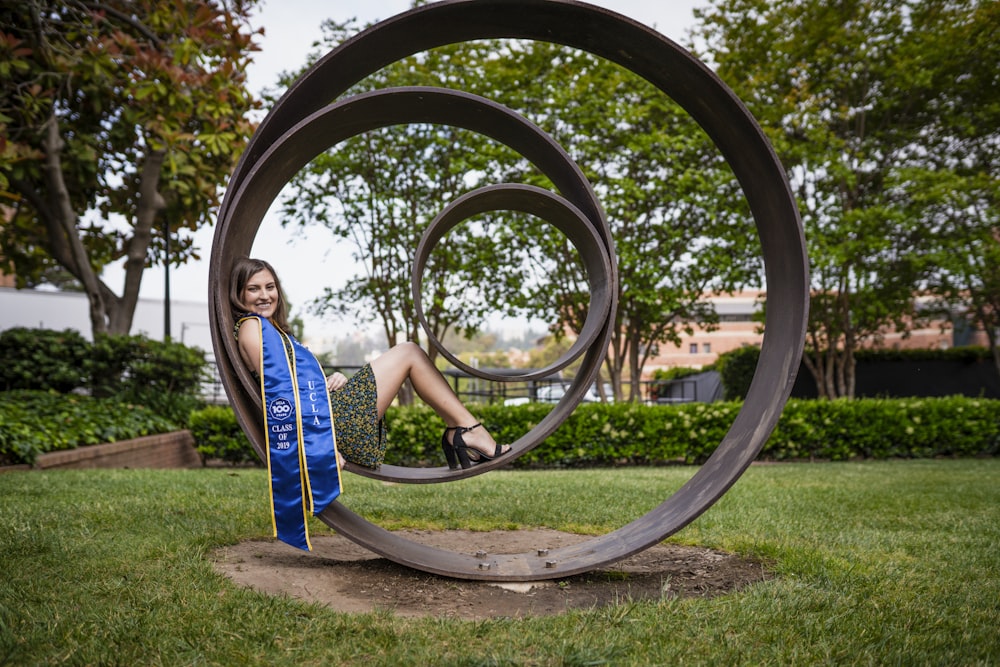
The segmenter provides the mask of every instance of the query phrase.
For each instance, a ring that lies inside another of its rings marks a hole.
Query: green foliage
[[[927,313],[916,310],[914,294],[931,292],[945,308],[963,310],[992,335],[1000,302],[997,229],[1000,152],[996,142],[1000,89],[995,84],[995,70],[982,67],[996,52],[997,3],[978,0],[831,3],[820,0],[720,0],[700,13],[699,37],[716,64],[718,72],[761,122],[786,168],[802,214],[811,269],[807,364],[816,379],[821,397],[854,396],[853,353],[891,328],[901,331],[920,326]]]
[[[388,445],[386,453],[386,463],[407,466],[435,466],[446,465],[440,444],[444,424],[434,411],[425,405],[416,405],[405,407],[389,407],[385,420],[387,427]]]
[[[0,332],[0,388],[6,391],[17,389],[68,392],[85,386],[87,379],[85,367],[90,355],[90,345],[79,332],[69,329],[61,331],[16,327]]]
[[[652,376],[652,380],[659,380],[668,381],[682,379],[687,377],[705,372],[714,368],[714,364],[712,367],[695,368],[685,367],[673,367],[664,369],[660,368],[656,369]]]
[[[80,390],[95,397],[142,405],[173,423],[184,426],[191,411],[201,406],[200,389],[207,376],[207,364],[203,350],[172,341],[160,342],[141,336],[98,335],[93,345],[74,330],[57,331],[42,329],[13,328],[0,332],[0,386],[6,390],[25,389],[66,393]]]
[[[995,455],[1000,452],[1000,401],[959,397],[918,399],[790,400],[759,457],[771,460],[836,460]],[[722,441],[740,409],[739,401],[646,406],[629,403],[582,403],[542,444],[511,463],[513,468],[565,468],[703,463]],[[145,408],[117,401],[51,393],[8,392],[0,416],[0,452],[7,462],[31,462],[40,452],[175,430],[178,426]],[[391,407],[386,415],[389,443],[385,463],[404,466],[444,466],[440,443],[443,422],[429,407]],[[202,457],[240,464],[259,460],[228,406],[211,406],[191,413],[187,421]],[[511,443],[524,435],[548,414],[553,405],[537,403],[516,406],[476,405],[473,410],[500,443]],[[49,419],[38,426],[37,414],[49,414]]]
[[[567,467],[635,465],[656,465],[688,462],[688,451],[700,442],[721,440],[730,419],[731,406],[720,404],[687,404],[680,406],[646,406],[629,403],[594,403],[582,405],[540,446],[517,460],[516,467]],[[519,412],[498,418],[513,418],[525,432],[543,417],[552,406],[535,405],[515,407],[533,407],[525,422]],[[509,433],[512,429],[506,425],[501,433]]]
[[[762,455],[773,460],[802,459],[845,460],[859,457],[876,459],[995,455],[1000,453],[1000,401],[962,397],[941,398],[836,400],[832,401],[790,400]]]
[[[724,399],[729,401],[742,400],[746,397],[757,365],[760,353],[760,347],[746,345],[739,348],[719,355],[715,365],[720,374],[724,392]]]
[[[919,399],[789,400],[775,429],[759,456],[768,460],[834,460],[996,455],[1000,452],[1000,401],[959,397]],[[631,403],[583,403],[540,445],[511,463],[512,468],[565,468],[683,464],[699,464],[705,461],[722,441],[741,408],[740,401],[643,406]],[[440,443],[443,423],[429,407],[421,406],[391,407],[386,416],[389,443],[385,463],[403,466],[444,466]],[[228,407],[210,407],[192,416],[191,427],[198,448],[207,456],[238,462],[252,461],[257,458]],[[532,403],[515,406],[481,405],[472,409],[500,443],[511,443],[526,434],[554,408],[551,404]]]
[[[931,2],[917,3],[913,24],[930,28],[919,42],[910,45],[909,62],[899,86],[909,98],[928,96],[937,98],[920,143],[925,163],[901,171],[888,185],[897,194],[908,215],[927,221],[932,247],[926,258],[931,274],[927,287],[947,310],[962,303],[962,316],[987,334],[990,346],[995,348],[1000,327],[1000,249],[995,232],[1000,224],[1000,179],[998,173],[1000,154],[996,140],[1000,119],[1000,89],[995,84],[995,68],[984,67],[984,62],[997,62],[1000,52],[996,33],[1000,18],[1000,4],[989,0],[953,0],[940,7]],[[1000,374],[1000,350],[993,359]]]
[[[113,399],[101,399],[78,395],[24,390],[4,392],[0,408],[0,465],[25,463],[32,464],[40,453],[112,442],[178,430],[178,425],[144,406]]]
[[[188,427],[192,434],[197,449],[203,460],[216,459],[232,464],[261,463],[259,458],[236,420],[233,410],[227,406],[208,406],[191,413],[188,422]]]
[[[1000,401],[960,397],[916,399],[789,400],[776,428],[759,457],[771,460],[844,460],[856,458],[914,458],[992,455],[1000,453]],[[511,464],[514,468],[649,465],[704,462],[725,437],[742,404],[729,402],[645,406],[628,403],[583,403],[543,443]],[[385,419],[390,433],[386,462],[401,465],[444,465],[439,436],[443,425],[433,412],[425,408],[391,408]],[[474,412],[499,442],[510,443],[523,436],[549,413],[553,405],[536,403],[516,406],[475,406]]]
[[[693,320],[711,329],[717,317],[705,300],[706,293],[731,291],[759,279],[759,243],[750,228],[746,202],[731,172],[708,137],[686,112],[639,77],[587,53],[540,40],[491,40],[444,46],[389,65],[358,84],[349,93],[392,86],[419,85],[455,87],[497,101],[534,122],[566,149],[593,183],[614,239],[622,299],[613,319],[616,333],[606,369],[616,388],[626,372],[635,388],[648,352],[657,342],[676,341]],[[559,190],[534,164],[488,137],[443,125],[414,124],[366,133],[317,158],[291,181],[293,191],[284,201],[285,218],[300,224],[324,224],[337,236],[356,242],[356,254],[370,264],[364,272],[323,296],[321,307],[379,320],[390,341],[418,329],[411,293],[412,266],[406,261],[424,226],[439,213],[440,205],[476,187],[503,182],[524,183]],[[529,216],[499,210],[457,226],[440,240],[423,270],[422,304],[427,325],[440,340],[448,332],[467,332],[480,326],[489,313],[524,315],[549,323],[553,332],[580,332],[590,309],[591,289],[578,250],[550,225]],[[328,23],[326,41],[333,46],[351,35],[353,26]],[[637,350],[640,363],[630,365],[631,350]]]
[[[207,378],[207,364],[203,350],[177,342],[153,340],[141,335],[133,336],[99,335],[96,339],[87,366],[90,372],[90,388],[93,395],[100,397],[114,397],[119,400],[142,404],[176,422],[185,424],[191,411],[202,404],[199,394],[201,385]]]

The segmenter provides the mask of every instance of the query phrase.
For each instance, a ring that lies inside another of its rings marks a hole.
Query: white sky
[[[341,21],[354,17],[360,26],[395,15],[410,8],[410,0],[265,0],[253,24],[265,28],[265,36],[257,40],[262,50],[254,54],[254,62],[248,70],[249,88],[256,94],[275,86],[280,73],[296,71],[305,65],[313,43],[319,39],[321,21],[331,18]],[[317,277],[331,275],[322,284],[337,285],[355,271],[343,272],[354,263],[346,246],[336,246],[324,229],[314,229],[306,234],[294,233],[282,229],[273,215],[268,213],[256,238],[253,255],[268,260],[278,271],[295,313],[305,318],[307,334],[321,335],[319,330],[342,326],[329,322],[322,323],[304,314],[303,306],[322,291],[317,286]],[[686,42],[686,33],[693,23],[692,8],[707,6],[706,0],[600,0],[591,3],[611,9],[652,27],[678,42]],[[214,231],[213,227],[205,227],[193,236],[203,260],[170,269],[171,301],[207,302],[208,266]],[[164,270],[158,267],[145,271],[140,293],[143,298],[164,299]],[[121,271],[110,269],[105,272],[105,280],[114,291],[121,292]],[[324,331],[327,335],[337,339],[351,332]]]

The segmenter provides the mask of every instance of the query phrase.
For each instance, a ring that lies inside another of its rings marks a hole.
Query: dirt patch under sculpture
[[[763,564],[711,549],[667,544],[656,545],[612,566],[583,574],[547,581],[516,583],[491,583],[448,578],[406,568],[369,551],[339,535],[313,537],[313,552],[304,552],[275,541],[251,541],[221,549],[214,554],[215,569],[239,584],[270,594],[284,595],[326,605],[337,611],[361,613],[385,608],[401,616],[449,617],[474,620],[490,618],[553,615],[572,609],[603,607],[627,601],[659,600],[668,597],[711,597],[727,593],[772,577]],[[493,553],[526,553],[544,545],[553,549],[587,540],[585,536],[550,530],[481,532],[462,531],[401,531],[408,539],[451,551],[469,553],[481,548]]]

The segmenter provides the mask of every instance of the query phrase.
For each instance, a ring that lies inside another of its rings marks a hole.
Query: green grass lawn
[[[671,540],[732,551],[770,561],[778,577],[725,597],[636,603],[551,617],[478,621],[398,618],[387,612],[356,616],[240,588],[214,572],[207,556],[217,546],[268,535],[266,480],[262,470],[106,471],[23,472],[0,475],[0,665],[637,665],[815,665],[1000,665],[1000,459],[767,465],[753,466],[723,499]],[[511,529],[538,527],[597,534],[612,530],[656,506],[692,474],[693,468],[676,468],[494,473],[447,485],[387,485],[349,475],[344,503],[384,527]],[[329,532],[316,521],[313,534]]]

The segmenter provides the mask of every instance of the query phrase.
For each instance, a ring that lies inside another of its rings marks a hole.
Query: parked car
[[[536,402],[555,403],[561,400],[570,387],[569,383],[552,383],[536,388]],[[590,386],[584,396],[581,402],[602,402],[595,383]],[[531,402],[531,398],[527,396],[511,397],[504,400],[504,405],[521,405]],[[611,401],[615,399],[610,385],[604,384],[604,400]]]

